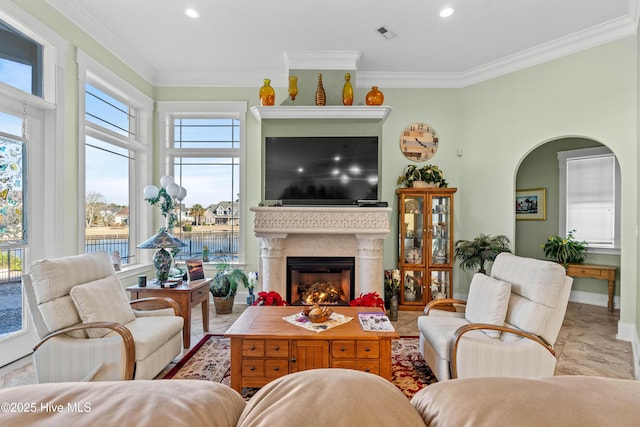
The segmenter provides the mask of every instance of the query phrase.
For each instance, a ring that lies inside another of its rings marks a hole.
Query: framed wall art
[[[515,214],[517,220],[546,220],[546,188],[539,188],[535,189],[530,189],[516,190],[515,203]]]

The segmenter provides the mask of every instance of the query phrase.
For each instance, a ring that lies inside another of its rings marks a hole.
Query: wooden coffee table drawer
[[[247,339],[243,340],[242,347],[242,357],[264,357],[265,353],[265,340]]]
[[[286,359],[275,360],[273,359],[266,359],[265,362],[265,376],[271,378],[276,378],[288,374],[289,370],[289,361]]]
[[[254,360],[250,359],[246,359],[242,361],[242,377],[265,377],[265,359],[256,359]]]
[[[355,369],[361,371],[379,375],[379,359],[372,360],[374,359],[370,360],[356,359],[356,365]]]
[[[357,341],[357,346],[356,350],[357,358],[374,358],[378,359],[380,355],[379,341]]]
[[[349,341],[343,340],[337,340],[332,342],[331,348],[332,356],[333,358],[337,358],[352,359],[356,357],[356,349],[355,342],[350,340]]]
[[[333,368],[352,369],[356,369],[356,364],[355,359],[333,359],[331,362],[331,367]]]
[[[289,340],[266,340],[266,344],[265,353],[266,357],[275,357],[273,358],[282,357],[288,357],[289,353]]]

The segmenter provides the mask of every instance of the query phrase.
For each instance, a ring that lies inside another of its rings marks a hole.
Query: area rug
[[[230,340],[219,335],[207,335],[195,346],[165,375],[162,379],[193,379],[215,381],[230,386]],[[392,341],[392,381],[403,393],[409,400],[417,392],[428,385],[437,381],[419,351],[417,337],[404,337]],[[244,398],[249,398],[255,393],[256,389],[244,389],[242,394]]]

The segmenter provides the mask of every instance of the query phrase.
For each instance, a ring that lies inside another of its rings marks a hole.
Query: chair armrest
[[[124,325],[113,322],[91,322],[89,323],[79,324],[56,331],[44,337],[34,348],[34,352],[43,344],[50,339],[56,336],[64,334],[71,331],[95,328],[108,328],[118,333],[122,338],[125,349],[125,380],[132,380],[133,378],[135,366],[135,345],[133,337],[130,331]]]
[[[521,336],[541,345],[555,357],[556,355],[555,351],[549,342],[545,340],[542,336],[535,335],[524,331],[508,327],[489,324],[472,323],[462,326],[457,329],[451,339],[451,347],[450,351],[451,359],[451,378],[453,379],[457,378],[457,353],[459,341],[465,333],[475,330],[485,330],[487,329],[510,333]]]
[[[138,305],[145,305],[149,303],[158,303],[164,307],[173,308],[176,316],[182,316],[180,305],[173,299],[168,297],[146,297],[148,298],[143,298],[130,301],[130,306],[134,307]]]
[[[436,308],[438,306],[448,305],[451,306],[454,304],[466,305],[466,301],[458,299],[448,299],[447,298],[443,299],[432,300],[425,306],[424,310],[424,314],[427,315],[432,308]]]

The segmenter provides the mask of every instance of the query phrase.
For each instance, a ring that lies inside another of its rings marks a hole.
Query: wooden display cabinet
[[[401,310],[422,310],[431,299],[452,298],[453,237],[454,195],[456,188],[403,188],[397,190],[399,218],[398,228],[399,236],[399,252],[398,265],[401,275],[399,304]]]

